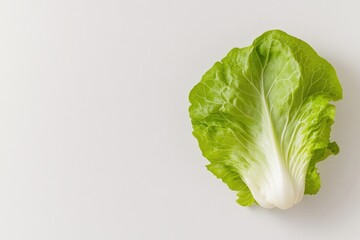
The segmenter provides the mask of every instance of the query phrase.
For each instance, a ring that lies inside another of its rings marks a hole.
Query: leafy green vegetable
[[[329,141],[330,129],[335,117],[335,108],[330,102],[342,99],[342,89],[334,69],[326,60],[321,57],[306,43],[279,30],[273,30],[265,33],[256,39],[250,47],[232,49],[221,62],[216,62],[212,68],[204,74],[201,81],[191,90],[189,98],[191,105],[189,109],[195,135],[203,154],[211,163],[207,166],[208,170],[221,179],[233,190],[237,191],[238,203],[244,206],[249,206],[255,202],[266,208],[276,207],[286,209],[301,201],[304,194],[316,194],[320,187],[320,178],[317,172],[316,163],[339,151],[337,144]]]

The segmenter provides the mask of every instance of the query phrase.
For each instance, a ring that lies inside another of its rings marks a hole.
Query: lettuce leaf
[[[320,178],[317,172],[316,163],[339,151],[337,144],[329,140],[331,126],[334,122],[335,108],[330,102],[342,99],[342,89],[334,68],[314,51],[308,44],[279,30],[273,30],[265,33],[256,39],[251,46],[243,48],[233,48],[221,62],[217,62],[203,76],[201,80],[190,92],[189,99],[191,104],[189,110],[193,128],[193,135],[197,138],[202,154],[211,162],[206,168],[224,182],[232,190],[237,191],[239,205],[248,206],[256,203],[266,208],[276,207],[286,209],[301,201],[304,194],[316,194],[320,187]]]

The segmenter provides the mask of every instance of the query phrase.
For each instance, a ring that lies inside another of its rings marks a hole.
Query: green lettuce
[[[320,187],[320,178],[317,170],[316,163],[339,151],[337,144],[329,141],[331,126],[334,122],[335,108],[330,102],[342,99],[342,89],[334,68],[305,42],[277,29],[265,33],[256,39],[251,46],[243,48],[234,48],[220,62],[216,62],[203,76],[201,80],[190,92],[189,99],[191,104],[189,110],[193,128],[193,135],[197,138],[202,154],[211,162],[206,168],[227,184],[230,189],[237,192],[237,201],[240,205],[247,206],[256,203],[266,208],[276,207],[286,209],[300,202],[304,194],[316,194]]]

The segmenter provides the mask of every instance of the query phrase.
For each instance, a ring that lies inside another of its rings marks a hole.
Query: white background
[[[180,239],[272,239],[276,240],[301,239],[360,239],[360,162],[359,158],[360,140],[360,22],[358,1],[255,1],[163,0],[144,1],[92,0],[34,1],[0,0],[0,240],[45,240]],[[344,100],[337,104],[337,116],[331,137],[341,146],[341,153],[319,164],[322,181],[322,189],[317,196],[306,196],[300,204],[289,210],[267,210],[259,207],[245,208],[236,204],[236,195],[204,168],[207,162],[201,155],[192,131],[187,109],[189,91],[200,79],[203,73],[232,48],[247,46],[260,34],[269,29],[281,29],[308,42],[337,69],[344,91]]]

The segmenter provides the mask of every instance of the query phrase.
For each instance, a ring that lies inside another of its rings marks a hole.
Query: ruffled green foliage
[[[320,187],[320,178],[315,164],[340,150],[335,143],[330,143],[330,129],[335,117],[335,108],[330,102],[342,99],[342,89],[334,69],[326,60],[322,58],[306,43],[279,30],[274,30],[265,33],[256,39],[252,45],[243,49],[235,48],[220,62],[216,62],[212,68],[204,74],[201,81],[192,89],[189,98],[191,105],[189,109],[195,135],[203,154],[210,162],[207,169],[228,185],[231,190],[237,191],[238,203],[247,207],[255,202],[266,208],[288,208],[301,201],[304,194],[316,194]]]

